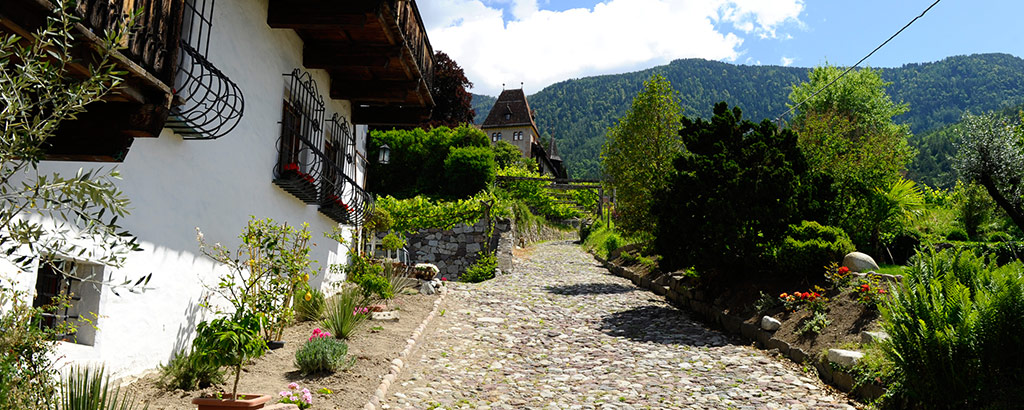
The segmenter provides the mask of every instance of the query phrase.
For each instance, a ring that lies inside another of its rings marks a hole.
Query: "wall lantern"
[[[386,144],[379,147],[379,156],[378,160],[379,164],[388,164],[390,161],[390,147]]]

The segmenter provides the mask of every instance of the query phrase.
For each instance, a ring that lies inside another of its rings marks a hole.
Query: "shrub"
[[[992,232],[988,237],[988,242],[1009,242],[1013,239],[1010,235],[1004,232]]]
[[[1019,372],[1024,366],[1024,352],[1019,348],[1024,342],[1024,266],[1019,261],[998,268],[989,258],[949,248],[941,252],[921,250],[904,270],[903,289],[893,289],[893,296],[880,305],[884,327],[891,339],[885,346],[887,357],[893,361],[902,395],[925,408],[1006,408],[1024,399],[1024,376]]]
[[[961,228],[954,228],[947,234],[946,239],[952,241],[965,241],[969,240],[969,236],[965,230]]]
[[[326,302],[324,293],[317,289],[310,288],[305,290],[301,290],[294,295],[295,304],[294,309],[296,314],[296,318],[301,321],[308,321],[319,320],[323,317],[326,306]]]
[[[656,253],[663,256],[662,269],[669,270],[691,266],[706,274],[716,273],[737,275],[754,274],[764,270],[769,252],[783,240],[788,226],[799,221],[805,207],[802,198],[811,198],[811,187],[818,186],[807,177],[807,166],[803,155],[797,147],[797,136],[789,130],[780,130],[767,119],[758,124],[742,119],[740,109],[720,103],[714,107],[714,117],[710,119],[682,120],[683,129],[679,133],[687,151],[675,160],[668,187],[657,196],[653,211],[658,217],[655,241]]]
[[[347,357],[347,344],[342,341],[329,337],[316,337],[311,339],[305,343],[296,351],[294,364],[300,371],[303,375],[307,375],[317,373],[332,373],[347,368],[354,362],[353,358]]]
[[[383,276],[388,283],[388,287],[391,289],[392,297],[395,293],[400,292],[406,288],[412,287],[415,282],[415,278],[408,276],[404,264],[396,263],[385,263],[384,267]]]
[[[363,321],[367,316],[359,309],[363,303],[364,298],[361,295],[360,289],[351,287],[347,287],[326,302],[326,307],[325,318],[320,322],[320,326],[330,331],[338,338],[347,339],[352,333]]]
[[[621,237],[616,233],[612,233],[606,237],[603,246],[604,251],[605,255],[609,255],[614,251],[625,245],[625,244]]]
[[[808,278],[815,275],[829,263],[841,260],[848,253],[854,251],[854,246],[844,231],[839,228],[824,226],[812,221],[803,221],[798,225],[790,225],[785,238],[776,255],[781,269],[791,270],[801,277]]]
[[[805,335],[818,334],[826,328],[831,322],[826,313],[819,311],[814,311],[812,316],[804,320],[801,326],[798,330],[800,334]]]
[[[456,197],[468,197],[484,189],[494,181],[496,175],[494,153],[489,147],[460,147],[452,148],[444,162],[445,185],[448,193]]]
[[[351,264],[347,269],[347,280],[358,285],[362,292],[363,298],[369,298],[374,295],[381,299],[391,299],[393,296],[393,290],[390,286],[390,282],[383,276],[384,272],[384,266],[369,258],[365,258],[355,253],[350,253]]]
[[[496,258],[493,254],[486,254],[482,252],[478,254],[478,260],[464,272],[460,279],[465,282],[476,283],[491,279],[495,277],[495,270],[497,265]]]
[[[0,408],[46,408],[48,403],[57,393],[58,380],[52,359],[55,355],[55,335],[70,330],[63,325],[55,329],[38,326],[45,313],[54,313],[61,304],[45,307],[33,307],[24,301],[31,298],[25,293],[9,288],[0,282],[0,353]]]
[[[207,364],[198,359],[195,355],[182,351],[176,354],[166,365],[160,365],[160,374],[157,383],[162,387],[169,390],[178,389],[188,391],[203,389],[212,385],[223,383],[225,374],[219,366]]]

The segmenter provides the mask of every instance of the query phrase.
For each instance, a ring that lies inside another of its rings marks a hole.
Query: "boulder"
[[[432,295],[436,293],[436,289],[432,281],[422,280],[419,290],[420,293],[426,295]]]
[[[773,331],[778,330],[781,326],[781,322],[778,320],[766,315],[762,318],[761,323],[761,329],[768,331]]]
[[[877,263],[869,255],[859,252],[851,252],[844,257],[843,262],[843,266],[844,266],[855,272],[865,272],[878,270],[880,269]]]
[[[890,338],[886,332],[876,332],[862,331],[860,334],[862,344],[878,343]]]
[[[829,361],[836,364],[849,367],[857,363],[864,356],[863,352],[839,349],[829,349],[827,356]]]

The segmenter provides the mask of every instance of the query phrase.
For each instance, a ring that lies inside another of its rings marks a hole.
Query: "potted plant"
[[[201,322],[197,327],[197,335],[193,345],[194,352],[203,363],[231,368],[234,378],[231,392],[210,397],[193,398],[192,403],[198,405],[198,410],[241,409],[260,409],[271,399],[271,395],[249,394],[238,394],[238,386],[243,365],[246,361],[261,356],[266,350],[266,344],[260,333],[260,318],[251,314],[241,314],[233,316],[215,319],[209,322]]]

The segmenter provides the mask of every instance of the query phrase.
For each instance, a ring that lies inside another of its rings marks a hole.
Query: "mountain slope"
[[[656,72],[666,76],[680,94],[685,115],[708,117],[715,102],[725,101],[744,110],[744,117],[758,121],[765,118],[774,118],[786,111],[790,86],[806,80],[809,68],[769,66],[746,66],[696,59],[685,59],[642,71],[569,80],[554,84],[529,97],[531,107],[537,111],[538,128],[556,137],[560,151],[574,177],[597,177],[599,173],[599,154],[606,129],[623,114],[646,79]],[[897,118],[898,122],[910,124],[913,133],[925,133],[957,122],[964,111],[981,112],[1024,103],[1024,60],[1007,54],[978,54],[951,57],[938,62],[905,65],[901,67],[880,69],[882,78],[893,83],[887,90],[894,100],[909,103],[910,112]],[[474,95],[474,106],[485,103],[484,96]],[[483,121],[479,110],[476,119]]]

